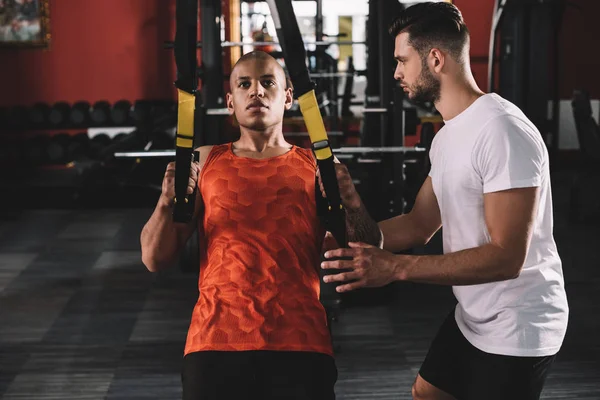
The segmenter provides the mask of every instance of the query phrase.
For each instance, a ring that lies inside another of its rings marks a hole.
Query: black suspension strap
[[[294,95],[297,99],[308,131],[326,195],[327,207],[325,218],[327,228],[332,234],[340,246],[347,247],[347,241],[345,211],[341,201],[334,163],[334,158],[318,104],[315,92],[315,85],[310,79],[309,73],[306,63],[306,52],[292,5],[291,0],[266,0],[269,5],[279,41],[283,51],[285,64],[294,87]]]
[[[174,44],[174,52],[177,71],[177,79],[175,83],[178,94],[178,115],[176,139],[175,200],[173,214],[174,221],[185,223],[190,221],[194,212],[196,190],[190,195],[186,194],[190,175],[191,164],[194,156],[194,127],[195,107],[198,81],[197,70],[196,44],[198,37],[198,0],[176,0],[176,32]]]

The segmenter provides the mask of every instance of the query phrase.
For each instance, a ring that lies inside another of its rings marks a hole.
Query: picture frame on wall
[[[40,47],[45,48],[49,46],[51,36],[49,26],[50,21],[49,10],[49,0],[0,0],[0,47]]]

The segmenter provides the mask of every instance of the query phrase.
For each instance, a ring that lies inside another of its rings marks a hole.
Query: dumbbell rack
[[[123,99],[112,104],[106,101],[99,101],[91,105],[86,102],[77,102],[73,104],[58,102],[52,105],[37,103],[30,107],[18,106],[0,109],[0,163],[2,167],[2,180],[14,193],[15,203],[32,200],[42,192],[49,198],[56,192],[55,198],[80,199],[85,192],[99,192],[108,187],[118,187],[122,173],[132,169],[114,162],[112,155],[116,150],[139,149],[167,149],[173,147],[173,134],[170,128],[175,125],[175,105],[173,101],[139,101],[132,103]],[[35,193],[25,197],[23,193]]]

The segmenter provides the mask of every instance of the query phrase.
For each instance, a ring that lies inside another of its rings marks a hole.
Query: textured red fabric
[[[199,298],[193,312],[184,353],[206,350],[239,351],[244,350],[282,350],[311,351],[332,354],[331,344],[325,311],[319,300],[319,264],[324,232],[317,216],[315,202],[315,162],[309,150],[295,147],[283,155],[265,159],[255,159],[235,156],[230,143],[213,147],[202,169],[199,186],[205,206],[205,212],[201,227],[201,256],[199,283]]]

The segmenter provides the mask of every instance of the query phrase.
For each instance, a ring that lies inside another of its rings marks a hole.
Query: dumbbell
[[[126,100],[120,100],[113,105],[111,110],[110,117],[111,121],[114,126],[126,126],[131,125],[131,120],[132,106],[130,102]]]
[[[75,161],[79,161],[89,156],[90,148],[90,141],[87,132],[81,132],[72,136],[69,144],[67,148],[67,162]]]
[[[70,135],[63,133],[59,133],[54,135],[49,139],[45,150],[47,162],[50,164],[64,164],[68,162],[68,148],[71,141]]]
[[[71,127],[76,128],[86,128],[90,126],[90,122],[91,120],[90,115],[92,108],[90,104],[86,101],[79,101],[74,104],[71,110],[71,115],[69,119],[71,124]]]
[[[110,123],[111,105],[106,101],[99,101],[93,104],[91,114],[91,122],[93,126],[99,127],[103,127],[111,125]]]
[[[90,157],[95,159],[101,156],[102,153],[105,148],[110,145],[111,141],[110,137],[104,133],[100,133],[93,137],[90,141],[90,153],[89,151]]]
[[[30,107],[28,111],[28,127],[35,129],[42,129],[48,127],[49,123],[49,116],[51,108],[48,104],[39,102]]]
[[[64,102],[56,102],[51,108],[49,112],[48,118],[49,126],[53,128],[66,128],[69,124],[69,120],[71,113],[71,107],[68,103]]]
[[[168,100],[165,100],[161,101],[155,101],[153,105],[153,112],[157,115],[162,115],[166,114],[175,113],[177,112],[177,103],[174,101]]]
[[[148,124],[152,117],[152,102],[145,100],[139,100],[135,102],[131,115],[133,120],[134,125],[139,127],[143,125]]]

